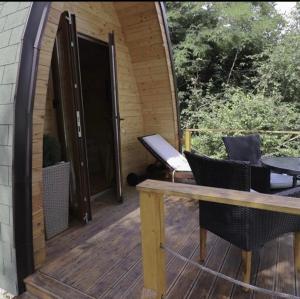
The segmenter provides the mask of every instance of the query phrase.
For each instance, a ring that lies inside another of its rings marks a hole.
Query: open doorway
[[[120,133],[116,73],[115,51],[113,33],[108,34],[108,43],[103,42],[81,34],[77,33],[75,15],[64,12],[61,17],[55,42],[51,65],[47,96],[44,135],[50,135],[56,139],[61,153],[60,163],[67,163],[69,168],[69,183],[62,183],[64,190],[69,189],[69,195],[64,196],[69,199],[68,211],[68,215],[69,223],[78,220],[82,223],[86,223],[92,220],[92,216],[106,201],[115,202],[122,198],[122,183],[120,159]],[[51,204],[51,213],[56,215],[59,209]],[[61,202],[60,197],[59,191],[55,201]]]
[[[81,81],[82,92],[84,111],[84,117],[88,165],[90,190],[92,198],[97,198],[104,192],[113,188],[115,184],[115,162],[114,155],[115,151],[114,146],[113,115],[113,111],[111,91],[111,83],[109,59],[109,49],[107,44],[90,38],[86,37],[80,35],[78,39],[79,49]]]

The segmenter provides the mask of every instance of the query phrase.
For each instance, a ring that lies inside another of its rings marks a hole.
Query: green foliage
[[[225,149],[222,143],[221,137],[225,135],[240,135],[241,133],[228,134],[225,130],[247,130],[254,131],[261,130],[276,131],[280,130],[289,131],[300,130],[300,120],[295,105],[290,103],[281,103],[281,95],[274,95],[271,97],[267,97],[262,94],[245,93],[242,89],[236,88],[230,88],[225,91],[223,101],[214,101],[210,106],[195,113],[193,121],[198,124],[199,128],[204,127],[210,129],[225,129],[224,133],[209,132],[201,132],[193,138],[192,142],[193,148],[206,155],[222,158],[226,157]],[[299,156],[299,139],[290,140],[295,136],[276,134],[264,134],[262,137],[262,149],[264,154],[283,155]]]
[[[46,167],[54,165],[59,162],[61,161],[61,148],[59,143],[57,139],[54,137],[47,134],[43,136],[43,167]]]
[[[255,130],[300,130],[299,121],[300,103],[299,99],[300,91],[300,3],[296,3],[296,9],[291,13],[291,18],[287,21],[276,11],[274,2],[167,2],[167,11],[174,56],[180,106],[181,128],[198,128]],[[281,155],[300,155],[299,149],[300,139],[293,135],[279,135],[263,134],[263,153]],[[204,154],[224,158],[226,154],[221,138],[224,133],[200,133],[192,139],[193,147]]]
[[[286,34],[278,44],[272,48],[268,48],[262,53],[257,56],[257,62],[256,62],[258,74],[257,78],[254,79],[255,84],[259,90],[265,93],[266,95],[271,96],[274,91],[279,91],[284,101],[295,102],[299,102],[300,88],[300,34],[292,32],[287,34]]]
[[[167,2],[167,9],[176,70],[180,104],[181,109],[186,109],[193,99],[193,93],[197,90],[198,95],[205,97],[208,90],[214,94],[222,92],[227,85],[243,87],[247,89],[252,87],[252,79],[256,74],[251,57],[260,53],[270,45],[276,42],[284,22],[282,18],[276,11],[272,2]],[[187,118],[183,115],[183,127]]]

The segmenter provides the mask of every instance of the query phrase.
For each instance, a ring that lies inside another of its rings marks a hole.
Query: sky
[[[289,13],[291,9],[295,6],[296,2],[274,2],[276,3],[276,7],[279,12],[282,13]]]

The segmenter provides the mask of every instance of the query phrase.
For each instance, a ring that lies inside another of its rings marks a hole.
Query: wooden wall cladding
[[[144,126],[145,134],[159,133],[175,146],[178,147],[178,135],[177,124],[176,103],[174,89],[174,85],[168,48],[162,17],[158,3],[150,2],[146,3],[124,2],[119,2],[115,4],[128,48],[130,53],[133,68],[137,83],[138,89],[142,104]]]
[[[154,133],[159,133],[176,146],[178,141],[177,123],[175,107],[175,98],[172,77],[170,71],[170,64],[158,3],[102,2],[52,2],[48,19],[42,39],[37,75],[37,83],[35,93],[33,116],[33,157],[32,161],[33,175],[32,183],[34,252],[36,269],[45,262],[46,248],[44,235],[42,173],[43,133],[55,130],[53,126],[53,114],[51,117],[51,107],[45,98],[52,97],[48,90],[49,73],[54,42],[61,13],[66,10],[76,14],[77,31],[103,41],[108,41],[108,33],[114,30],[116,43],[117,69],[120,112],[121,118],[125,120],[121,122],[121,149],[123,181],[129,172],[142,172],[152,158],[145,159],[146,152],[142,145],[136,140],[138,136]]]

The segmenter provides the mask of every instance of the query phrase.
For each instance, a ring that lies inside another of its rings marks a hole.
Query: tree
[[[300,121],[298,112],[294,104],[288,103],[281,103],[281,94],[273,94],[271,98],[261,94],[246,92],[238,88],[231,88],[226,90],[223,101],[214,101],[211,106],[197,112],[193,114],[193,122],[198,124],[201,129],[205,123],[205,128],[214,129],[222,129],[226,131],[218,133],[214,132],[210,133],[201,132],[197,137],[193,138],[193,147],[201,153],[211,156],[222,158],[226,157],[225,149],[221,137],[230,134],[225,130],[266,130],[270,131],[275,130],[282,130],[287,131],[300,130]],[[284,155],[299,156],[299,144],[300,140],[293,135],[262,134],[263,148],[264,154]],[[234,135],[241,133],[237,132]]]
[[[269,47],[256,56],[257,77],[253,79],[257,89],[269,96],[278,91],[281,95],[283,100],[287,102],[292,102],[299,103],[300,85],[300,3],[297,3],[295,10],[291,14],[291,20],[280,40],[273,47]]]
[[[267,2],[195,2],[167,2],[168,19],[173,47],[181,110],[186,109],[190,104],[191,98],[195,91],[202,100],[199,100],[201,106],[206,104],[205,100],[208,93],[217,94],[223,92],[226,85],[239,86],[246,89],[253,88],[251,79],[257,74],[253,64],[252,56],[260,53],[270,45],[276,43],[284,23],[283,19],[276,11],[273,3]],[[187,121],[183,117],[183,124]]]

